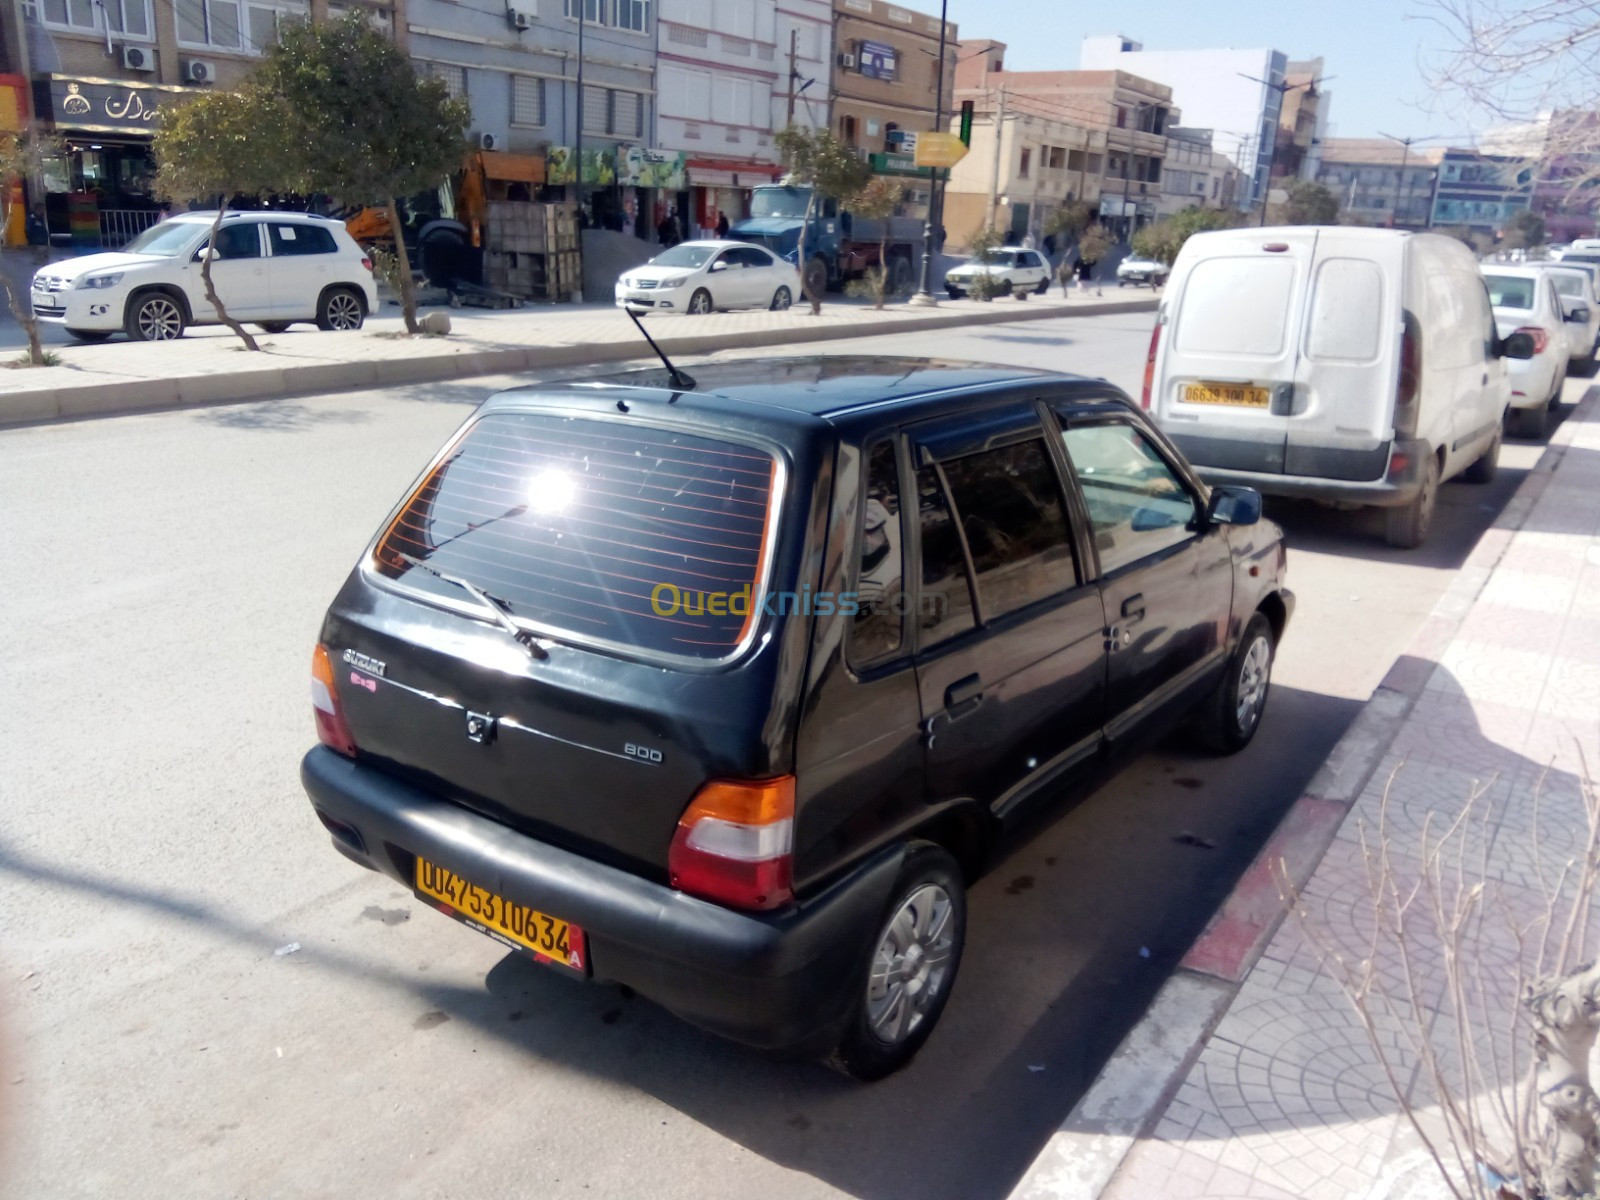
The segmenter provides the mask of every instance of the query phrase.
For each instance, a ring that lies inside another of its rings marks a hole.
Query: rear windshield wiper
[[[548,658],[548,651],[534,635],[518,626],[512,618],[513,611],[508,602],[485,591],[466,579],[443,572],[408,554],[400,552],[397,556],[410,565],[465,591],[480,603],[503,629],[536,660],[542,661]]]

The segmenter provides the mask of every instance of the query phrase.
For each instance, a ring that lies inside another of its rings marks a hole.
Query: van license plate
[[[1269,405],[1269,393],[1267,388],[1211,383],[1184,385],[1183,398],[1186,403],[1264,408]]]
[[[562,966],[586,975],[588,968],[585,938],[581,928],[512,902],[470,883],[459,876],[418,856],[415,861],[414,876],[416,891],[446,914],[513,948],[531,953],[538,962]]]

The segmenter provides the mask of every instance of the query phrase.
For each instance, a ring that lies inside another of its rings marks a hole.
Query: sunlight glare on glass
[[[529,506],[532,511],[543,514],[556,514],[566,509],[576,495],[577,487],[572,477],[563,470],[551,468],[540,472],[530,479],[527,491]]]

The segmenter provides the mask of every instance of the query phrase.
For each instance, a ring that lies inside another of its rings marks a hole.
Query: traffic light
[[[959,130],[958,136],[962,143],[970,148],[972,126],[974,113],[974,101],[968,100],[962,102],[960,111]]]

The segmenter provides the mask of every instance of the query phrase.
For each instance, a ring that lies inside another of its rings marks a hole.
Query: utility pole
[[[986,227],[993,228],[996,218],[1003,151],[1006,104],[1006,92],[1002,87],[998,92],[998,98],[996,111],[992,118],[994,147],[990,177],[989,195],[986,211]]]
[[[1399,224],[1401,210],[1407,197],[1406,171],[1409,159],[1409,151],[1412,144],[1422,139],[1410,136],[1402,138],[1380,132],[1380,136],[1402,145],[1403,149],[1402,161],[1395,209],[1391,217],[1390,227],[1394,228]]]
[[[796,88],[799,78],[797,66],[797,58],[798,28],[791,28],[789,52],[789,73],[786,122],[786,128],[793,126],[797,95]]]
[[[924,244],[919,291],[911,298],[911,302],[923,306],[937,306],[937,301],[931,291],[936,232],[942,225],[943,192],[941,168],[929,167],[931,178],[929,211],[924,233]],[[948,0],[941,0],[939,45],[936,72],[936,94],[934,132],[946,133],[943,103],[944,99],[944,77],[948,30],[947,19]]]
[[[574,184],[577,211],[578,239],[578,285],[575,295],[576,301],[581,303],[583,299],[582,284],[583,257],[582,252],[583,212],[583,135],[584,113],[584,40],[586,0],[566,0],[577,7],[578,24],[576,90],[577,95],[575,129],[574,160],[575,179]]]

